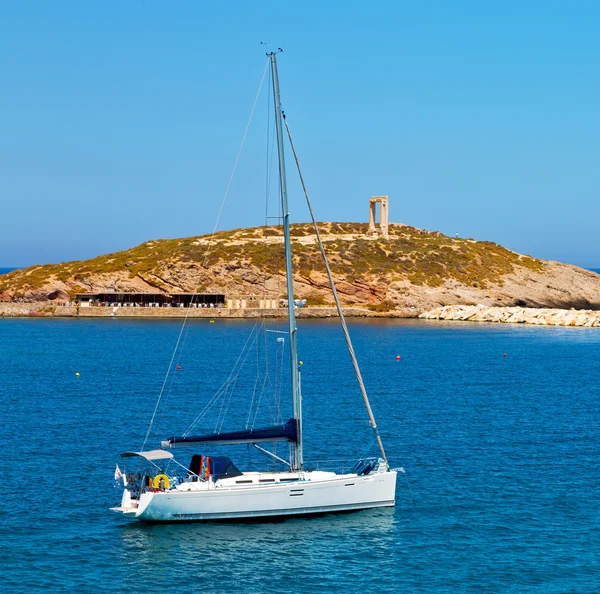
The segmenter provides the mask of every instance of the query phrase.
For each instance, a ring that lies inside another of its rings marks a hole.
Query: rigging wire
[[[188,428],[183,434],[184,437],[188,436],[189,434],[202,419],[215,402],[225,395],[231,383],[239,373],[242,368],[238,369],[238,366],[248,346],[256,328],[256,322],[255,325],[249,334],[242,350],[228,377],[209,401],[192,422]]]
[[[243,136],[240,145],[225,192],[216,221],[205,252],[201,268],[205,268],[215,236],[233,180],[256,107],[263,85],[266,74],[268,70],[269,60],[267,59],[261,78],[259,86]],[[171,358],[167,370],[144,440],[141,450],[143,451],[149,438],[169,377],[173,368],[174,361],[187,325],[189,315],[189,311],[187,311]],[[195,287],[192,297],[192,302],[197,293],[198,288]]]
[[[267,94],[267,123],[266,146],[266,160],[265,167],[266,165],[265,180],[265,225],[267,224],[270,187],[270,174],[271,170],[270,153],[271,140],[270,136],[271,132],[270,128],[271,126],[271,111],[268,93]],[[271,72],[269,69],[268,80],[268,86],[271,87]]]
[[[277,381],[273,382],[270,371],[270,352],[267,334],[267,321],[264,308],[260,308],[260,315],[263,326],[263,339],[256,342],[256,378],[246,421],[246,427],[254,428],[259,413],[265,390],[273,391],[276,399]],[[275,140],[276,127],[272,123],[272,109],[270,104],[271,98],[266,94],[267,117],[265,157],[265,200],[264,223],[265,229],[270,227],[269,221],[273,218],[280,220],[280,217],[269,217],[273,165],[276,145]],[[278,254],[279,250],[278,241],[272,242],[267,234],[263,234],[263,240],[261,248],[262,254],[262,261],[266,263],[261,285],[261,291],[263,299],[270,298],[269,288],[270,276],[270,269],[273,262],[273,254]],[[277,423],[277,407],[273,408],[267,399],[273,423]],[[272,73],[269,69],[268,77],[269,85],[271,84]],[[264,364],[264,376],[261,370]],[[274,271],[273,276],[278,272]]]
[[[393,470],[395,470],[401,472],[404,476],[406,483],[408,489],[414,506],[415,504],[416,506],[416,502],[414,498],[407,474],[404,468],[403,467],[399,467],[399,468]]]
[[[221,408],[215,429],[215,433],[220,433],[228,410],[239,375],[249,355],[252,348],[256,342],[258,337],[258,332],[261,326],[255,326],[254,338],[252,341],[236,375],[233,380],[233,386],[229,392],[228,398],[224,398],[222,403]],[[223,408],[226,401],[227,403],[225,407],[223,413]]]
[[[365,448],[360,452],[358,456],[355,456],[346,463],[344,464],[343,468],[359,461],[366,457],[371,449],[377,442],[374,436],[369,442]]]
[[[262,383],[261,388],[256,406],[252,425],[252,429],[254,429],[259,411],[260,403],[261,405],[262,398],[265,392],[265,388],[267,381],[268,377],[265,377]],[[268,400],[267,401],[271,413],[271,417],[274,418],[273,409]]]
[[[275,140],[276,132],[276,127],[271,125],[272,113],[271,98],[266,92],[267,126],[266,139],[265,203],[265,228],[269,228],[269,220],[273,217],[269,217],[269,202],[271,194],[272,173],[276,144]],[[270,354],[268,336],[264,331],[263,340],[265,379],[262,384],[262,390],[259,396],[251,428],[254,428],[261,400],[266,384],[273,390],[275,398],[277,398],[277,384],[273,385],[270,370]],[[267,238],[263,244],[263,261],[267,263],[262,285],[263,297],[266,301],[272,297],[269,293],[269,274],[275,275],[277,271],[270,272],[269,268],[273,263],[273,252],[278,253],[277,241],[273,245]],[[269,88],[272,84],[272,71],[269,69]],[[271,409],[274,424],[278,420]],[[265,320],[265,312],[261,309],[261,317]],[[249,423],[252,411],[250,409],[248,417]]]
[[[330,283],[340,321],[357,380],[369,418],[371,427],[376,439],[384,461],[389,468],[387,457],[382,442],[368,398],[362,377],[344,317],[332,274],[325,251],[309,197],[291,135],[290,129],[285,114],[283,117],[291,147],[295,160],[301,183],[305,196],[317,239]]]
[[[255,361],[256,376],[253,389],[251,401],[248,409],[248,413],[246,423],[246,430],[248,427],[249,423],[252,412],[254,402],[256,395],[257,388],[260,382],[260,341],[258,341],[257,345]],[[261,324],[264,328],[264,318],[261,312]]]

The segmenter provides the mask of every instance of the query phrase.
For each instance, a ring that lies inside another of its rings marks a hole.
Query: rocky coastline
[[[474,322],[528,324],[550,326],[600,327],[600,311],[592,310],[558,309],[514,307],[491,307],[483,305],[455,305],[439,307],[419,315],[419,319],[430,320],[461,321]]]
[[[384,312],[373,311],[367,308],[355,307],[343,307],[344,315],[350,318],[418,318],[422,320],[491,323],[528,324],[541,326],[600,327],[600,311],[567,309],[487,306],[480,305],[455,305],[438,307],[420,314],[415,308],[405,308]],[[74,305],[58,305],[48,303],[0,303],[0,318],[46,317],[83,318],[113,318],[178,319],[186,318],[203,319],[242,319],[287,317],[287,311],[283,309],[231,309],[223,308],[220,312],[216,309],[139,308],[78,307]],[[338,317],[335,307],[299,307],[297,314],[298,319],[324,319]]]

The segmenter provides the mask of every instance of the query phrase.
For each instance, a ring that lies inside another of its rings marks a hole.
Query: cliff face
[[[420,312],[444,305],[481,303],[486,305],[582,308],[600,309],[600,275],[576,267],[523,256],[492,243],[453,238],[403,225],[391,224],[389,239],[367,237],[367,224],[343,223],[322,223],[320,227],[342,304],[362,305],[381,312],[411,307]],[[229,294],[285,293],[285,278],[281,230],[272,226],[217,233],[212,240],[209,236],[150,241],[132,249],[87,260],[26,268],[0,277],[0,300],[9,301],[65,300],[81,292],[223,292]],[[329,305],[332,301],[324,268],[311,225],[292,225],[296,297],[306,299],[309,305]]]

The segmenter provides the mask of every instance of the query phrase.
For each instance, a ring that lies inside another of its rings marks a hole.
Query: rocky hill
[[[493,243],[454,238],[404,225],[390,224],[389,239],[367,237],[367,225],[354,223],[322,223],[320,227],[342,302],[346,305],[363,305],[381,313],[409,307],[419,313],[442,305],[467,304],[600,309],[600,275],[577,267],[521,255]],[[228,294],[284,294],[285,279],[281,228],[259,227],[217,233],[212,240],[210,236],[150,241],[131,249],[87,260],[32,267],[0,276],[0,301],[32,301],[65,300],[84,292],[224,292]],[[325,305],[333,303],[312,226],[305,224],[292,225],[296,297],[306,299],[309,305]]]

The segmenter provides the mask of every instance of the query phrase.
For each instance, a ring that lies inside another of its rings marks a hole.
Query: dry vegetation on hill
[[[403,225],[391,224],[389,239],[367,237],[367,224],[349,223],[322,223],[320,227],[342,300],[347,305],[364,305],[380,311],[412,306],[421,309],[441,304],[478,302],[507,305],[515,303],[536,305],[565,306],[580,298],[582,307],[598,303],[598,276],[574,267],[543,261],[518,254],[493,243],[453,238]],[[72,297],[79,292],[112,291],[189,291],[243,293],[283,292],[284,276],[281,229],[273,226],[218,232],[212,241],[209,236],[149,241],[129,250],[101,256],[89,260],[42,266],[35,266],[0,277],[0,299],[36,301]],[[323,266],[311,224],[292,225],[296,296],[308,299],[313,306],[331,303]]]

